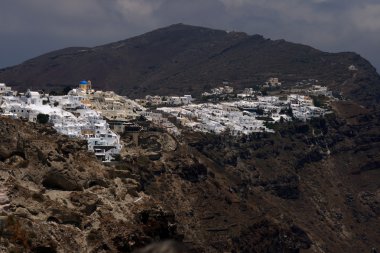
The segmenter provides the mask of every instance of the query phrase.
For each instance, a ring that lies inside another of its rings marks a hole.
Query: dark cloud
[[[270,38],[277,39],[283,38],[290,41],[305,43],[325,51],[354,51],[361,54],[372,62],[375,66],[380,67],[380,57],[377,53],[377,48],[380,42],[380,2],[376,0],[281,0],[124,0],[35,0],[31,1],[23,0],[2,0],[0,11],[0,66],[6,66],[18,63],[31,57],[56,49],[69,46],[92,46],[123,39],[146,32],[153,29],[179,22],[221,29],[242,31],[252,34],[258,33]]]

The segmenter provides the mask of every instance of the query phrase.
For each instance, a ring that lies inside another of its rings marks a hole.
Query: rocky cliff
[[[154,127],[139,134],[138,142],[128,134],[122,136],[126,147],[118,161],[106,165],[99,162],[86,149],[85,142],[58,135],[51,127],[3,118],[0,122],[0,206],[1,252],[132,252],[152,243],[169,239],[182,243],[149,246],[140,252],[154,252],[155,247],[183,251],[184,246],[191,252],[370,252],[372,248],[378,248],[380,203],[379,179],[380,151],[379,112],[369,110],[350,102],[336,102],[331,105],[336,113],[324,119],[317,119],[306,123],[298,122],[270,126],[277,130],[275,134],[259,133],[237,139],[227,134],[219,136],[186,132],[178,139]]]
[[[161,202],[141,191],[141,185],[126,171],[118,171],[113,166],[108,167],[97,161],[94,155],[88,152],[86,142],[69,139],[56,133],[52,128],[9,119],[1,118],[0,123],[0,234],[0,252],[130,252],[156,241],[170,239],[181,241],[182,236],[177,233],[175,217],[173,212],[163,207]]]
[[[332,105],[336,113],[324,119],[317,119],[307,123],[295,122],[283,125],[274,125],[277,134],[260,133],[238,139],[227,135],[221,136],[187,133],[179,141],[175,150],[165,150],[171,142],[160,133],[146,133],[140,136],[140,148],[131,146],[120,165],[139,175],[141,184],[145,192],[163,201],[168,208],[173,209],[178,221],[178,231],[184,235],[184,242],[190,247],[208,252],[369,252],[373,248],[379,248],[380,194],[378,182],[380,175],[379,112],[370,112],[355,104],[348,102],[339,102]]]

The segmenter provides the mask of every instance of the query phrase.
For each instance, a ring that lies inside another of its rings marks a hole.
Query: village
[[[119,95],[112,91],[102,91],[93,89],[91,81],[81,81],[78,86],[64,95],[58,96],[30,90],[24,93],[18,93],[5,84],[0,83],[0,107],[2,116],[22,119],[33,122],[42,123],[50,123],[60,133],[71,137],[75,137],[87,140],[88,150],[94,152],[97,158],[105,162],[111,162],[121,151],[124,146],[119,136],[127,131],[138,132],[144,129],[136,123],[136,119],[143,119],[175,136],[180,136],[183,129],[196,132],[202,132],[216,134],[228,133],[234,136],[247,135],[256,132],[275,132],[268,127],[269,123],[297,120],[306,121],[316,117],[322,117],[330,111],[317,105],[311,96],[321,96],[333,99],[331,92],[325,87],[314,83],[306,89],[298,90],[296,94],[264,95],[259,91],[249,88],[236,92],[227,83],[208,92],[203,93],[201,99],[196,100],[191,95],[175,96],[166,96],[148,95],[143,99],[137,99],[133,100]],[[279,88],[281,84],[277,78],[271,78],[262,86]]]
[[[191,130],[219,134],[227,131],[231,134],[237,136],[250,134],[254,132],[274,132],[265,125],[269,122],[290,121],[294,118],[299,120],[306,121],[315,117],[323,117],[327,111],[319,107],[314,106],[310,97],[301,95],[289,95],[284,101],[280,97],[272,96],[258,96],[256,101],[247,101],[243,100],[232,102],[224,102],[215,104],[211,103],[195,104],[185,105],[178,107],[162,107],[157,110],[173,115],[181,125],[191,129]]]
[[[106,119],[102,114],[104,107],[100,106],[100,101],[103,101],[104,106],[112,106],[112,111],[116,112],[109,117],[117,117],[117,110],[114,110],[115,103],[119,105],[118,97],[112,100],[112,104],[108,103],[105,99],[109,98],[111,94],[96,93],[91,87],[91,82],[87,81],[81,81],[77,89],[72,89],[67,95],[61,96],[51,96],[28,90],[25,94],[18,94],[4,84],[0,84],[0,87],[3,87],[1,95],[1,105],[2,115],[8,117],[25,119],[32,122],[46,123],[50,122],[58,132],[71,137],[77,137],[87,140],[89,150],[95,153],[96,157],[105,162],[113,160],[114,156],[119,154],[122,148],[119,135],[112,131]],[[125,118],[134,116],[133,105],[140,109],[140,107],[131,102],[132,111],[126,109],[124,114]]]

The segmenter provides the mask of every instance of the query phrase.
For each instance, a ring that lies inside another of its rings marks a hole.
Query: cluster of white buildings
[[[237,107],[227,103],[223,104],[215,104],[207,103],[205,104],[191,104],[191,105],[173,108],[174,107],[167,107],[159,108],[162,112],[168,113],[176,117],[180,124],[194,131],[207,132],[218,134],[220,134],[227,131],[233,135],[245,135],[254,132],[261,132],[265,131],[269,132],[273,131],[264,126],[264,121],[256,119],[256,114],[251,112],[239,110]]]
[[[311,97],[304,95],[292,94],[285,97],[271,96],[258,96],[256,101],[242,101],[232,102],[235,106],[243,110],[258,112],[260,111],[261,115],[272,118],[275,122],[283,118],[283,120],[289,120],[293,117],[300,120],[305,121],[315,117],[322,117],[328,112],[324,109],[313,105],[313,101]],[[292,116],[291,118],[290,113]]]
[[[322,117],[328,112],[324,109],[313,105],[313,100],[308,96],[294,94],[288,96],[288,100],[290,104],[290,106],[292,110],[293,117],[303,121],[306,121],[316,117]]]
[[[289,121],[294,118],[305,121],[315,117],[325,116],[326,110],[313,105],[313,101],[309,96],[294,94],[286,96],[263,96],[252,88],[247,88],[241,93],[236,95],[238,100],[234,97],[232,102],[193,104],[191,95],[186,95],[182,97],[171,96],[148,96],[144,99],[134,101],[118,95],[111,91],[106,92],[93,90],[90,81],[81,81],[78,88],[70,90],[67,95],[59,96],[51,96],[28,90],[25,94],[16,95],[11,89],[4,84],[0,84],[0,106],[2,115],[25,119],[36,123],[41,115],[48,115],[48,120],[58,132],[69,136],[82,138],[87,140],[89,150],[94,152],[97,157],[104,161],[111,161],[121,151],[122,147],[118,133],[123,133],[126,128],[140,129],[134,126],[130,121],[138,117],[143,116],[157,126],[174,135],[180,135],[181,131],[177,126],[177,123],[194,131],[207,132],[218,134],[226,132],[236,136],[245,135],[256,132],[274,132],[266,126],[268,122]],[[219,95],[226,96],[233,93],[233,88],[227,85],[211,90],[211,93],[204,93],[203,96]],[[316,96],[321,95],[327,96],[332,93],[325,87],[318,85],[314,85],[305,93]],[[163,107],[158,107],[157,111],[148,111],[142,104],[146,103]],[[271,85],[282,85],[277,78],[272,78],[267,82]]]
[[[147,95],[144,99],[140,99],[136,100],[140,105],[147,106],[153,106],[168,105],[173,106],[186,105],[190,104],[193,100],[192,96],[191,95],[177,96],[155,96]]]
[[[48,120],[58,132],[73,137],[83,138],[87,140],[89,150],[94,152],[97,157],[103,161],[111,161],[115,155],[119,154],[121,150],[120,137],[111,130],[107,122],[99,112],[90,108],[89,105],[88,90],[82,86],[81,88],[72,90],[66,96],[50,96],[41,94],[38,92],[28,90],[24,95],[16,96],[11,95],[7,96],[1,96],[0,107],[2,110],[2,115],[25,119],[34,122],[38,120],[39,115],[48,115]]]
[[[307,92],[308,94],[316,96],[321,96],[332,97],[332,91],[329,91],[327,87],[326,86],[316,85],[312,85],[312,86]]]
[[[234,88],[230,86],[226,85],[224,86],[223,86],[211,89],[210,92],[204,92],[201,94],[203,98],[204,97],[210,97],[210,96],[231,94],[234,92]]]
[[[257,95],[261,95],[261,92],[259,91],[257,91],[252,88],[245,88],[243,91],[243,92],[237,94],[237,97],[238,99],[251,100],[255,99]]]
[[[157,109],[163,112],[168,113],[176,117],[178,122],[182,125],[196,131],[207,132],[219,134],[227,131],[233,135],[246,135],[255,132],[274,132],[266,127],[266,122],[288,121],[292,120],[292,117],[305,121],[314,117],[323,117],[327,110],[317,107],[315,107],[311,98],[307,96],[297,95],[290,95],[286,98],[274,96],[258,96],[256,101],[247,101],[243,100],[216,104],[207,103],[203,104],[194,104],[178,107],[164,107]]]
[[[227,103],[238,108],[243,111],[254,112],[259,118],[264,117],[270,118],[274,121],[280,121],[281,117],[285,120],[290,120],[291,118],[289,114],[290,107],[288,98],[286,98],[275,96],[257,96],[257,100],[253,101],[244,101],[244,100]]]

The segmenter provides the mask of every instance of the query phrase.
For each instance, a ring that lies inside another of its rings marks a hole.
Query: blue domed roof
[[[80,84],[88,84],[88,82],[86,81],[81,81]]]

